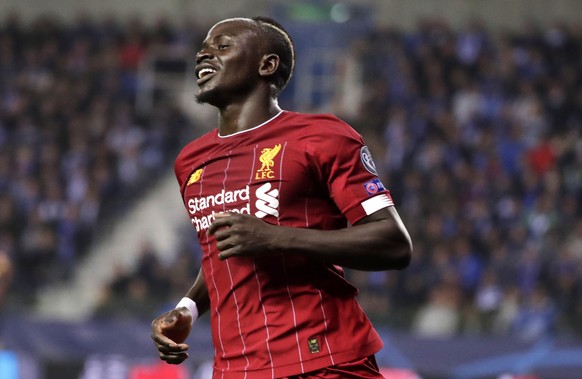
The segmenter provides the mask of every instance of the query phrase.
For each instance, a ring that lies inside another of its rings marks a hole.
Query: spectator
[[[540,287],[536,287],[529,296],[525,297],[525,301],[520,306],[514,320],[512,322],[512,332],[520,338],[526,341],[530,341],[539,339],[543,337],[551,335],[555,326],[555,309],[553,303],[549,298],[544,288]]]
[[[430,296],[428,302],[420,308],[414,319],[412,327],[412,332],[420,336],[427,337],[452,337],[456,335],[459,329],[460,323],[459,309],[460,303],[460,294],[457,286],[450,283],[442,283],[430,291]]]
[[[112,210],[111,203],[124,201],[123,196],[131,191],[132,198],[137,196],[145,181],[164,168],[163,162],[171,161],[177,148],[175,135],[179,135],[188,122],[167,105],[157,105],[151,110],[155,117],[144,117],[135,110],[137,67],[153,42],[145,26],[135,22],[126,25],[82,19],[79,24],[61,24],[48,17],[39,17],[26,26],[18,17],[9,17],[0,26],[0,53],[2,69],[0,74],[0,234],[4,240],[10,240],[14,251],[14,299],[33,299],[37,290],[49,281],[68,279],[78,259],[90,244],[97,225]]]
[[[384,158],[380,170],[387,185],[393,189],[402,219],[421,221],[408,224],[418,250],[409,270],[388,277],[364,276],[357,280],[387,294],[384,319],[398,319],[395,324],[409,327],[415,313],[436,301],[431,290],[449,280],[465,289],[465,302],[453,313],[470,306],[475,313],[493,312],[492,333],[507,333],[519,303],[541,288],[554,299],[555,332],[575,331],[581,336],[582,240],[581,168],[582,74],[579,69],[582,47],[575,24],[501,32],[488,30],[477,22],[456,30],[437,20],[422,20],[414,30],[376,29],[353,44],[358,49],[350,58],[350,83],[363,83],[349,108],[351,121]],[[145,116],[134,111],[136,68],[154,46],[188,46],[201,35],[193,23],[182,29],[162,23],[152,28],[142,23],[86,20],[64,26],[48,18],[33,19],[29,28],[15,16],[0,24],[0,243],[14,261],[14,297],[29,299],[24,293],[68,272],[91,241],[99,222],[105,220],[114,201],[150,173],[167,168],[178,146],[177,138],[187,121],[178,110],[164,106]],[[160,281],[183,288],[190,274],[186,267],[197,271],[197,259],[191,246],[148,278],[148,283]],[[465,248],[459,250],[453,241],[464,241]],[[181,273],[169,278],[164,270]]]

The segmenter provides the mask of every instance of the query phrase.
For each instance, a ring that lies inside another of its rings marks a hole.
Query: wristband
[[[193,322],[198,318],[199,314],[196,304],[193,300],[187,297],[183,297],[176,306],[175,308],[185,307],[190,311],[192,318],[192,322]]]

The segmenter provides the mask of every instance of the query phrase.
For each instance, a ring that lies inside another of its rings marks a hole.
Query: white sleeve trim
[[[361,204],[363,208],[366,213],[366,215],[370,215],[375,212],[381,209],[394,205],[393,201],[385,194],[381,194],[376,196],[375,196],[364,201]]]

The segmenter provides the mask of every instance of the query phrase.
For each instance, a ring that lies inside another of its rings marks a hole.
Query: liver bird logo
[[[271,148],[266,148],[262,149],[259,159],[262,164],[261,168],[257,171],[270,171],[274,165],[274,159],[281,149],[281,144],[278,144]]]
[[[274,177],[274,173],[272,169],[274,165],[274,159],[281,149],[281,144],[277,144],[271,148],[263,148],[259,157],[259,161],[262,163],[261,167],[257,170],[256,179],[272,178]]]

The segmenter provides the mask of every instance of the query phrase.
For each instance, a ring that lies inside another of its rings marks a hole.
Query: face
[[[258,69],[261,57],[260,50],[260,41],[253,21],[245,19],[231,19],[220,22],[210,29],[201,49],[196,56],[197,65],[195,70],[200,91],[196,100],[201,103],[207,103],[217,106],[223,106],[245,97],[259,80]]]

